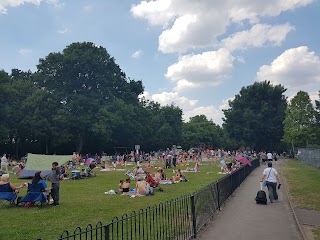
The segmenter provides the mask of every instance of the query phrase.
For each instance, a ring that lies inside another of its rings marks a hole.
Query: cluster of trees
[[[268,82],[261,82],[242,88],[240,92],[230,104],[230,108],[224,111],[225,116],[223,126],[219,126],[202,115],[192,117],[189,122],[183,122],[181,109],[173,104],[168,106],[162,106],[158,103],[138,97],[144,90],[142,82],[129,79],[104,48],[88,42],[70,44],[62,52],[52,53],[40,60],[35,72],[14,69],[9,73],[0,70],[0,151],[22,157],[27,152],[51,154],[69,154],[74,151],[94,153],[104,151],[113,152],[115,147],[131,147],[138,144],[146,151],[164,149],[173,145],[181,145],[185,148],[196,146],[208,146],[214,148],[234,149],[244,146],[254,149],[281,149],[287,144],[319,144],[319,120],[320,102],[314,108],[307,93],[299,92],[288,105],[283,93],[287,90],[281,85],[273,86]]]

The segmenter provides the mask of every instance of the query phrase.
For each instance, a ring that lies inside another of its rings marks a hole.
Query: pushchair
[[[163,190],[161,186],[160,187],[160,182],[156,181],[151,175],[149,172],[146,172],[146,182],[148,182],[152,188],[157,189],[162,192]]]

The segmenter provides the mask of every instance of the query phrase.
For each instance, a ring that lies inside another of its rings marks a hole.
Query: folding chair
[[[11,189],[10,184],[8,183],[6,184],[0,185],[0,202],[7,201],[11,203],[12,204],[14,204],[14,202],[17,197],[17,195],[15,191]]]
[[[26,195],[22,197],[18,203],[18,204],[23,203],[25,203],[25,206],[28,207],[32,204],[37,203],[35,202],[40,202],[42,208],[43,203],[46,203],[47,199],[44,193],[45,191],[45,190],[41,184],[33,184],[29,183],[28,186],[28,191]]]

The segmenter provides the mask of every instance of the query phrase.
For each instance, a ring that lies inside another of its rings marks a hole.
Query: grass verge
[[[303,163],[301,161],[294,159],[287,159],[285,163],[283,170],[284,175],[288,186],[289,193],[295,207],[304,209],[315,210],[320,211],[320,191],[319,184],[320,174],[320,170]],[[320,240],[320,228],[314,228],[312,231],[315,240]]]

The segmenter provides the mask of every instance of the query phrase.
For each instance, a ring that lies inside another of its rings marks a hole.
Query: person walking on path
[[[210,240],[214,239],[229,240],[255,240],[259,239],[268,240],[303,240],[292,211],[286,192],[286,188],[282,188],[278,190],[279,200],[274,203],[266,205],[256,204],[254,198],[259,188],[259,182],[261,179],[261,174],[266,166],[262,165],[254,170],[241,184],[239,188],[234,192],[226,203],[222,207],[220,211],[217,211],[211,221],[207,223],[207,227],[200,231],[197,236],[196,240]],[[283,163],[283,159],[278,159],[278,163],[275,167],[279,173]]]
[[[52,170],[48,177],[48,179],[51,183],[52,184],[51,189],[51,195],[53,199],[53,206],[59,206],[59,196],[60,182],[60,178],[59,167],[57,162],[53,162],[52,165]]]
[[[263,182],[266,177],[266,185],[268,189],[269,198],[271,203],[275,202],[274,201],[274,200],[278,200],[277,187],[277,183],[279,183],[278,188],[279,189],[281,185],[280,183],[279,176],[279,175],[276,169],[274,168],[272,168],[272,162],[268,162],[268,167],[264,169],[262,177],[260,182]]]

